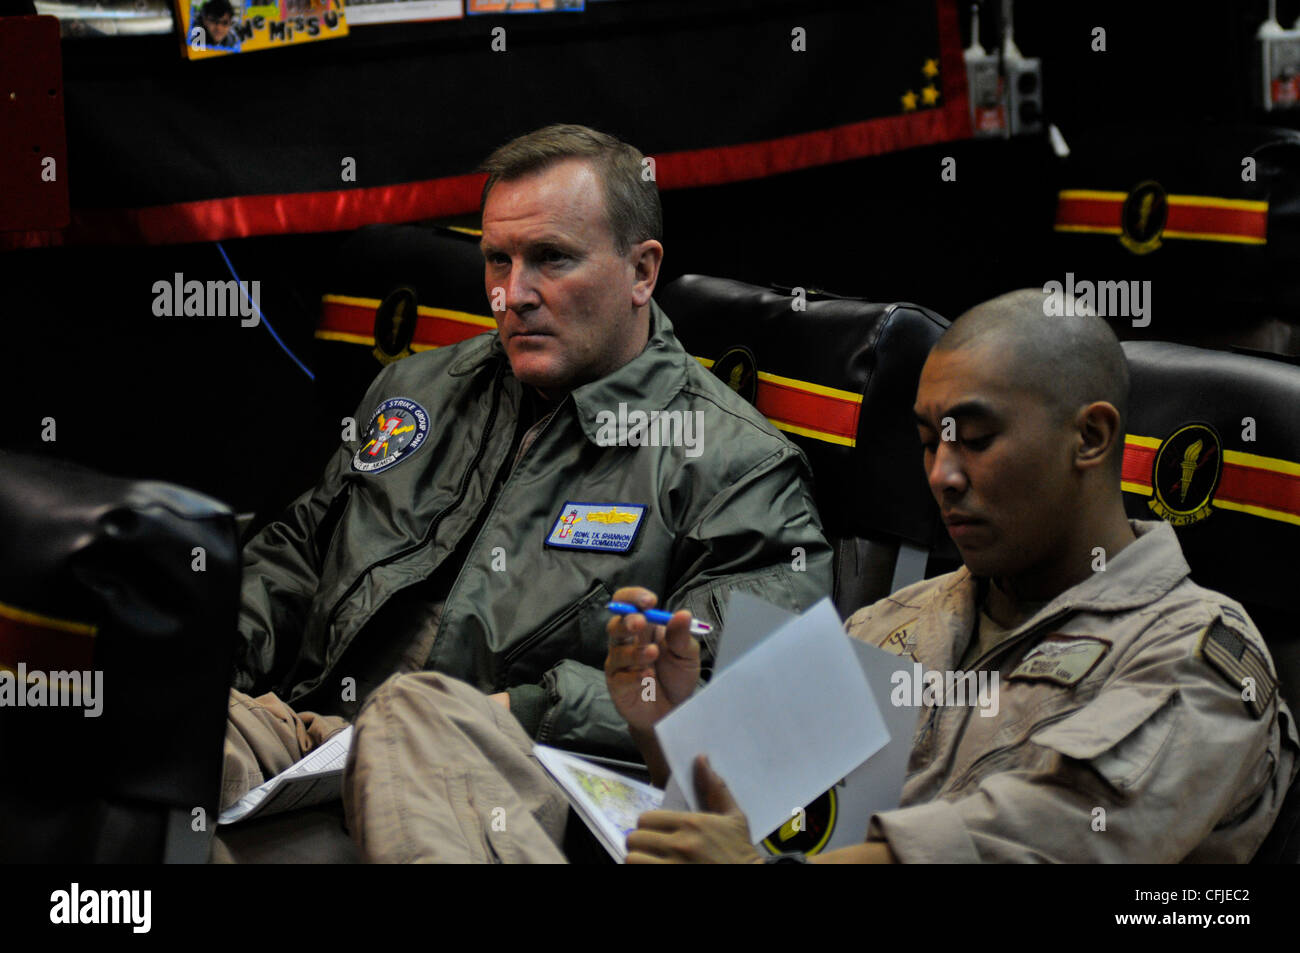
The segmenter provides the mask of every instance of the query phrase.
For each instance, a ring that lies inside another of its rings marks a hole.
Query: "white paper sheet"
[[[666,760],[691,810],[701,810],[693,786],[693,761],[698,754],[706,754],[714,770],[723,777],[749,821],[756,839],[781,826],[792,814],[845,777],[889,742],[890,735],[869,683],[828,598],[786,623],[715,675],[708,686],[658,723],[656,732]]]
[[[354,728],[349,725],[283,772],[248,792],[244,797],[221,813],[217,824],[226,825],[260,816],[267,816],[284,811],[316,805],[338,799],[341,795],[341,781]]]
[[[890,742],[852,772],[836,788],[837,801],[832,830],[822,852],[859,843],[865,839],[869,820],[874,813],[898,807],[920,709],[913,707],[896,707],[889,703],[892,673],[901,667],[910,669],[910,663],[893,654],[845,635],[871,686],[890,735]],[[727,623],[722,634],[714,671],[722,671],[786,622],[796,617],[794,613],[771,605],[750,594],[741,592],[731,596],[726,615]],[[675,777],[670,779],[664,805],[666,809],[685,810],[685,798],[678,791],[674,800]],[[767,835],[754,830],[752,835],[757,839]]]

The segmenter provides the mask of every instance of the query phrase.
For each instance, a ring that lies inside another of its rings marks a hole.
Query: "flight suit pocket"
[[[1032,735],[1030,740],[1072,759],[1086,761],[1117,791],[1127,794],[1141,788],[1173,734],[1181,712],[1176,685],[1157,689],[1133,687],[1104,692],[1089,705],[1068,717]]]
[[[579,601],[563,610],[499,656],[497,684],[505,687],[535,683],[560,660],[571,659],[598,667],[604,663],[606,641],[604,625],[608,617],[606,607],[611,597],[608,588],[597,581]]]

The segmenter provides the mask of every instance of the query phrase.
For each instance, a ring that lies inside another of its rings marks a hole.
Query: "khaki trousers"
[[[357,718],[343,785],[343,798],[349,830],[363,857],[370,862],[504,863],[565,863],[562,845],[569,802],[532,753],[532,742],[519,723],[502,705],[465,683],[434,672],[394,675],[369,697]]]
[[[271,692],[255,698],[232,689],[229,704],[222,777],[221,810],[225,810],[250,790],[289,767],[346,725],[346,720],[337,716],[324,716],[309,712],[297,713]]]

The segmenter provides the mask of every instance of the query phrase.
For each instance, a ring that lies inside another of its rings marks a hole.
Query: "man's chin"
[[[543,362],[530,359],[530,354],[512,358],[511,363],[513,375],[522,383],[545,393],[565,390],[567,386],[567,377],[549,361]]]
[[[964,564],[974,576],[999,577],[1005,574],[1008,560],[988,546],[966,545],[957,547]]]

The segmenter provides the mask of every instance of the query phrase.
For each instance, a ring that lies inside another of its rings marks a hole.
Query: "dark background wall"
[[[0,445],[56,454],[113,472],[179,481],[246,509],[273,510],[310,482],[338,437],[319,387],[289,360],[265,330],[224,323],[154,319],[151,284],[178,271],[194,277],[225,278],[225,265],[212,242],[162,245],[96,244],[0,253],[4,338],[0,348]],[[1061,163],[1044,137],[949,142],[734,184],[664,191],[667,257],[664,278],[697,272],[926,305],[950,317],[995,293],[1043,281],[1060,270],[1050,231]],[[259,107],[224,99],[229,88],[252,77],[272,90],[303,82],[291,127],[308,138],[259,141],[252,159],[231,126],[237,162],[311,165],[314,122],[327,140],[339,128],[316,84],[298,78],[337,60],[339,82],[368,84],[376,96],[401,79],[409,57],[444,57],[455,64],[454,85],[427,93],[461,104],[435,133],[447,146],[426,161],[469,171],[455,145],[468,123],[499,140],[550,120],[584,121],[594,95],[609,101],[656,76],[628,75],[615,64],[586,84],[549,84],[546,74],[516,77],[517,95],[505,101],[481,98],[496,62],[481,43],[484,22],[362,28],[346,40],[219,63],[182,64],[171,37],[151,37],[63,43],[69,110],[118,132],[88,143],[70,134],[70,162],[87,172],[73,190],[74,206],[132,204],[141,186],[136,167],[156,145],[121,132],[149,126],[139,116],[147,90],[161,91],[186,69],[209,69],[205,108],[164,120],[169,124],[237,122],[239,110]],[[1260,120],[1250,99],[1254,40],[1266,3],[1020,3],[1015,36],[1023,54],[1043,58],[1046,114],[1069,142],[1114,122],[1181,124],[1193,136],[1219,122]],[[785,36],[805,16],[831,28],[843,21],[827,83],[791,82],[743,105],[758,116],[809,117],[807,129],[834,122],[878,90],[872,65],[896,38],[849,29],[864,5],[827,3],[645,3],[629,0],[573,19],[562,16],[508,19],[522,46],[541,43],[558,62],[573,44],[640,42],[652,50],[677,19],[725,39],[729,22]],[[264,312],[289,347],[312,369],[331,345],[312,339],[321,293],[329,292],[339,246],[349,232],[230,239],[223,244],[241,277],[262,279]],[[615,131],[650,152],[683,128],[702,138],[725,117],[642,111]],[[421,114],[419,137],[401,114],[357,119],[358,140],[424,141],[430,116]],[[717,69],[742,56],[756,69],[777,74],[789,68],[788,42],[762,46],[718,49]],[[217,182],[232,172],[210,155],[197,153],[159,157],[156,176],[186,163],[206,163]],[[1289,26],[1300,13],[1300,0],[1282,0],[1279,17]],[[940,162],[949,155],[957,160],[957,181],[940,181]],[[41,420],[56,417],[58,441],[41,442]],[[996,17],[984,15],[984,46],[996,46]],[[1106,53],[1089,49],[1097,25],[1107,29]],[[663,59],[662,70],[702,69],[704,65]],[[335,142],[316,143],[334,163]],[[816,56],[819,33],[812,32],[808,56]],[[1294,118],[1278,114],[1270,122],[1295,126]]]

